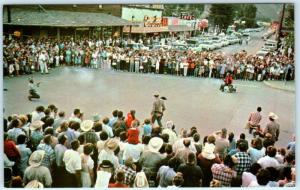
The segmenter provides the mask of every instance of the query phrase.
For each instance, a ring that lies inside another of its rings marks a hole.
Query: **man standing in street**
[[[274,140],[274,142],[278,141],[280,126],[275,120],[279,119],[278,118],[278,116],[272,112],[270,112],[269,115],[269,120],[270,120],[265,129],[264,130],[264,134],[270,133],[271,135],[272,133],[272,140]]]
[[[159,99],[159,93],[157,92],[154,94],[155,100],[153,103],[153,106],[151,114],[151,120],[153,124],[157,120],[158,125],[161,127],[162,127],[162,123],[161,122],[163,114],[163,113],[166,109],[164,104],[164,100],[163,99]]]
[[[47,60],[46,51],[44,50],[42,50],[41,54],[39,56],[38,60],[41,73],[42,74],[46,73],[47,74],[48,74],[48,70],[46,62],[47,62]]]

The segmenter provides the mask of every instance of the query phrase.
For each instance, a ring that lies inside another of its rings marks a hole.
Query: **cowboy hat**
[[[154,96],[158,97],[159,96],[159,92],[157,91],[155,91],[154,94]]]
[[[44,122],[39,120],[37,120],[33,122],[30,126],[30,130],[35,130],[41,128],[44,124]]]
[[[150,139],[149,144],[149,150],[152,152],[157,152],[159,151],[163,144],[163,140],[161,138],[157,137],[154,137]]]
[[[104,147],[105,150],[108,151],[115,151],[118,147],[118,141],[114,139],[109,139],[109,140],[105,142]]]
[[[35,151],[31,154],[31,155],[29,159],[29,165],[33,167],[37,167],[40,166],[44,158],[45,152],[44,150],[37,150]]]
[[[270,118],[274,120],[278,119],[278,117],[275,113],[271,112],[270,112],[268,116]]]
[[[206,143],[203,148],[202,153],[201,153],[203,157],[209,160],[211,160],[215,158],[216,157],[214,153],[215,147],[215,145],[211,143]]]
[[[95,113],[92,117],[94,122],[99,121],[101,118],[101,116],[97,113]]]
[[[86,132],[92,129],[92,128],[94,124],[95,123],[91,120],[85,120],[81,123],[80,127],[82,131]]]
[[[29,182],[25,187],[26,188],[42,188],[45,186],[37,180],[33,180]]]

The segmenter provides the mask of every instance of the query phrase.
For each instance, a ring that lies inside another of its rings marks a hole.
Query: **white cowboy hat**
[[[150,151],[153,152],[158,152],[162,146],[163,144],[163,140],[161,138],[157,137],[154,137],[150,139],[149,144],[148,146]]]
[[[105,142],[104,147],[105,150],[108,151],[114,151],[118,148],[118,144],[119,142],[117,140],[113,139],[109,139],[109,140]]]
[[[29,182],[25,187],[26,188],[42,188],[45,186],[37,180],[33,180]]]
[[[81,128],[82,131],[86,132],[92,129],[92,128],[94,124],[95,123],[91,120],[84,120],[81,124],[80,128]]]
[[[155,91],[154,94],[154,96],[159,96],[159,92],[157,91]]]
[[[172,129],[170,128],[172,128],[174,124],[172,120],[168,121],[166,123],[166,128]]]
[[[278,117],[275,113],[271,112],[270,112],[268,116],[270,118],[274,120],[278,119]]]
[[[35,151],[31,154],[31,155],[29,159],[29,165],[33,167],[37,167],[40,166],[44,158],[45,152],[44,150],[37,150]]]
[[[30,130],[35,130],[41,128],[44,124],[44,122],[39,120],[37,120],[33,122],[30,126]]]
[[[214,153],[215,147],[215,145],[211,143],[206,143],[203,148],[202,153],[201,153],[203,157],[209,160],[211,160],[215,158],[216,157]]]

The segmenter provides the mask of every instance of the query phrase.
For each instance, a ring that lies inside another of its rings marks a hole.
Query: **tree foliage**
[[[204,9],[204,4],[166,4],[165,3],[164,8],[163,16],[177,16],[179,17],[182,12],[184,12],[190,15],[192,15],[196,17],[194,18],[199,18]]]
[[[234,10],[234,6],[229,4],[212,4],[210,11],[210,14],[209,19],[212,23],[214,26],[218,25],[220,29],[227,29],[227,27],[233,23],[234,15],[235,14]]]
[[[286,19],[285,17],[284,23],[285,27],[292,28],[294,28],[294,6],[292,4],[288,4],[290,5],[287,5],[286,9],[285,14],[287,14]],[[294,48],[295,39],[294,35],[294,31],[290,31],[292,32],[289,32],[286,39],[286,44],[288,48],[290,46]]]
[[[256,27],[256,20],[257,6],[256,8],[255,4],[239,4],[238,6],[237,4],[235,8],[236,12],[236,16],[235,18],[240,20],[245,21],[245,27],[248,28],[252,28]]]

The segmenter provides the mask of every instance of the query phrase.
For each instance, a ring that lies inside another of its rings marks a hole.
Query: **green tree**
[[[286,7],[286,9],[285,13],[287,16],[285,18],[284,22],[284,26],[287,28],[292,28],[293,30],[294,26],[294,6],[292,4],[288,4]],[[294,31],[290,31],[292,32],[289,32],[286,38],[286,47],[287,49],[290,45],[293,49],[294,47],[295,39],[294,35]]]
[[[221,30],[223,29],[227,29],[227,27],[233,23],[234,15],[235,14],[234,10],[234,6],[229,4],[214,4],[211,6],[210,13],[210,17],[209,15],[210,20],[214,26],[218,25]]]

